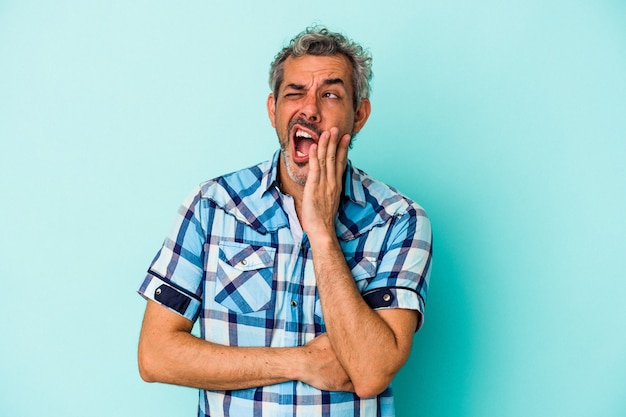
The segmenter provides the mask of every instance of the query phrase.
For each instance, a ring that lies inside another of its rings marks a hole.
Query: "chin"
[[[283,157],[286,168],[287,173],[291,180],[297,184],[304,186],[306,182],[308,175],[308,163],[295,163],[287,153],[283,151]]]

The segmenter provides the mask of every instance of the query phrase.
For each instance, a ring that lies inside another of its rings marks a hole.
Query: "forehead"
[[[327,56],[320,56],[307,54],[299,57],[289,57],[285,60],[283,68],[283,80],[285,85],[294,82],[303,83],[313,82],[317,80],[334,79],[340,78],[345,82],[346,86],[350,86],[351,80],[352,66],[348,58],[342,54],[338,54]]]

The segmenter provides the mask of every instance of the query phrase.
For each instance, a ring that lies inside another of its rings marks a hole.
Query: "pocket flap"
[[[243,271],[254,270],[263,268],[272,267],[274,262],[275,249],[270,247],[250,245],[251,244],[232,242],[220,242],[219,246],[220,250],[219,259],[236,269]]]

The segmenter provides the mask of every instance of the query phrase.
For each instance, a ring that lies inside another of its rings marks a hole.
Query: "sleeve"
[[[202,218],[203,213],[200,189],[197,189],[181,206],[160,249],[151,264],[138,292],[143,297],[163,305],[194,322],[199,314],[203,289],[202,285],[204,266],[204,245],[207,235]]]
[[[376,275],[368,284],[363,293],[363,297],[370,307],[374,309],[391,308],[398,308],[416,310],[420,315],[417,330],[421,328],[423,323],[424,311],[430,275],[432,252],[432,233],[430,221],[424,210],[417,206],[413,206],[403,215],[392,218],[393,223],[389,230],[385,244],[379,256]]]

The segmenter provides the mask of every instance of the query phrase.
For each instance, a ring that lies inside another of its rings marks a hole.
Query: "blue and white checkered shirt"
[[[233,346],[293,347],[304,345],[326,330],[315,279],[311,250],[306,234],[302,232],[296,218],[291,197],[282,194],[277,185],[278,151],[272,160],[201,184],[181,207],[171,229],[139,290],[139,294],[162,304],[192,321],[200,318],[201,337],[215,343]],[[337,235],[357,286],[372,309],[393,308],[413,309],[419,312],[421,327],[431,262],[431,230],[429,220],[421,207],[387,186],[373,179],[348,163],[343,194],[336,220]],[[198,415],[215,417],[276,416],[394,416],[394,405],[390,387],[378,396],[365,399],[351,393],[321,391],[298,380],[268,386],[234,391],[201,391]]]

